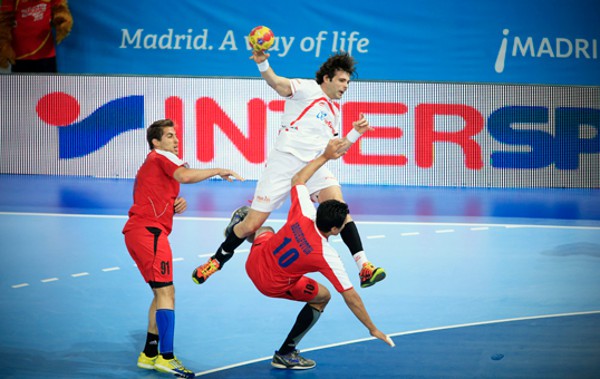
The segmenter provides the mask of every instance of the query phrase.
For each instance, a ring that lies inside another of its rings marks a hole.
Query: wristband
[[[270,66],[268,60],[266,60],[260,63],[257,63],[258,69],[261,73],[266,71],[268,70]]]
[[[360,133],[353,128],[347,135],[346,138],[352,143],[356,142],[361,135]]]

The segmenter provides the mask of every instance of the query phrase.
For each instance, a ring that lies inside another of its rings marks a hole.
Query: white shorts
[[[274,149],[270,152],[265,169],[262,174],[257,184],[251,208],[263,212],[269,213],[278,208],[282,205],[289,195],[291,188],[291,180],[294,175],[304,167],[307,163],[288,153],[281,152]],[[320,190],[333,186],[340,186],[338,181],[328,168],[323,166],[309,179],[306,185],[311,195],[317,195]]]

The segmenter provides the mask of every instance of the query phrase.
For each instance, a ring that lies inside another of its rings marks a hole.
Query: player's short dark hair
[[[162,120],[158,120],[153,123],[148,127],[147,132],[147,141],[149,145],[151,151],[154,147],[152,141],[154,138],[160,141],[164,133],[164,127],[174,127],[174,122],[170,119],[164,119]]]
[[[316,224],[319,230],[325,233],[329,232],[334,227],[341,228],[349,212],[347,204],[337,200],[326,200],[317,207]]]
[[[330,56],[322,65],[316,73],[316,80],[318,84],[322,84],[324,80],[324,76],[328,76],[331,80],[335,75],[336,71],[340,70],[348,73],[352,79],[355,75],[355,65],[356,63],[354,59],[350,54],[346,52],[341,51],[337,53]]]

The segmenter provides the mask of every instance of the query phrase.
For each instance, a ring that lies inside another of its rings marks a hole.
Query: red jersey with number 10
[[[305,185],[297,185],[291,189],[291,206],[286,224],[273,236],[266,243],[265,251],[273,254],[261,254],[260,259],[270,260],[261,265],[261,269],[270,271],[271,288],[281,287],[286,288],[291,281],[297,280],[305,274],[313,272],[320,272],[329,280],[339,293],[353,288],[339,255],[330,245],[327,240],[318,230],[315,223],[316,211]]]

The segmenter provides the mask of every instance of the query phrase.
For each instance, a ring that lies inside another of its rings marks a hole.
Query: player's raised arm
[[[287,78],[276,75],[272,68],[270,66],[268,60],[269,54],[262,50],[253,50],[252,55],[250,58],[256,62],[261,75],[266,81],[280,96],[285,97],[291,96],[292,94],[291,81]]]
[[[305,184],[319,168],[320,168],[328,161],[332,159],[337,159],[345,153],[340,151],[340,150],[344,142],[340,139],[336,138],[330,140],[324,152],[319,156],[310,162],[296,174],[294,176],[291,183],[292,187],[301,184]]]

